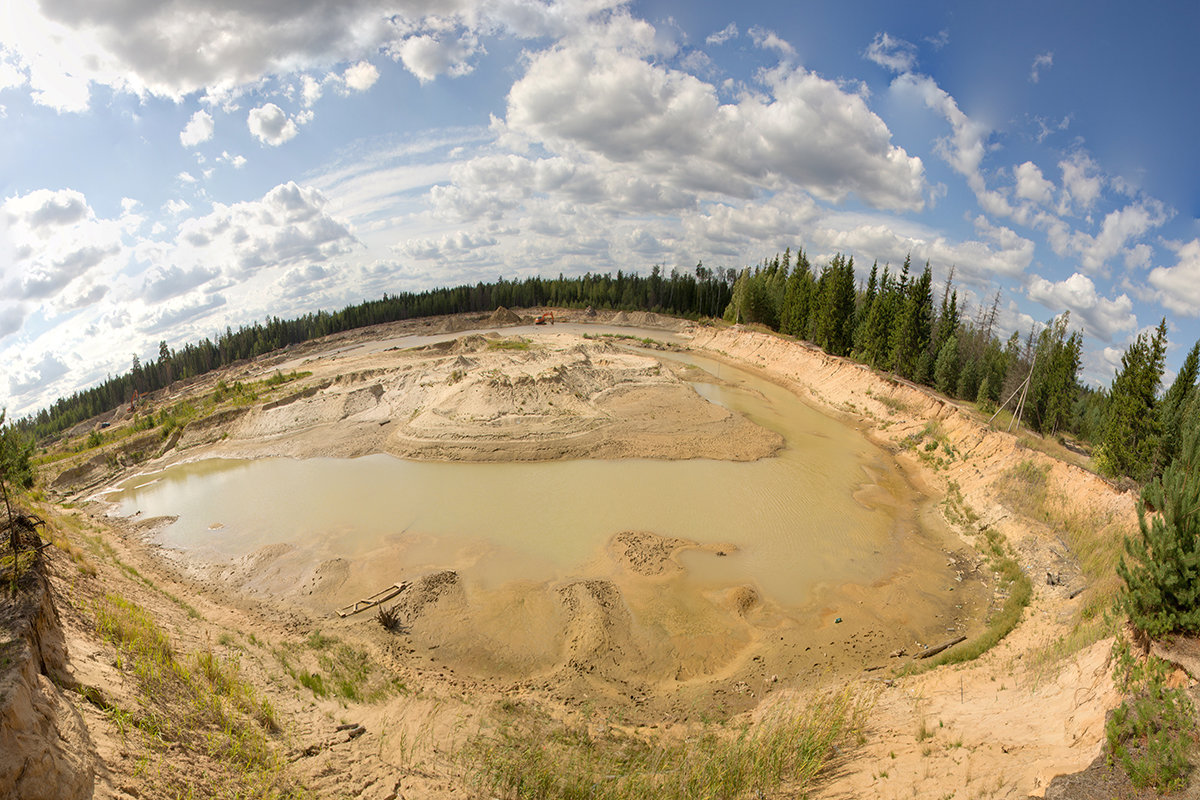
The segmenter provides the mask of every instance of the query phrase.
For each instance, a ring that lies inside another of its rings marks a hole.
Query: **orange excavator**
[[[547,311],[535,318],[534,323],[535,325],[554,324],[555,320],[553,311]]]

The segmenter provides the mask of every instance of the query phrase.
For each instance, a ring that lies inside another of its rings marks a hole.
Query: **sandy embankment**
[[[993,482],[1025,458],[1048,463],[1051,490],[1087,507],[1131,518],[1133,502],[1090,474],[1019,447],[1016,437],[990,431],[951,403],[773,335],[695,327],[693,347],[754,369],[792,388],[821,409],[845,416],[888,450],[932,421],[966,458],[937,473],[906,452],[898,455],[918,484],[937,497],[953,479],[982,521],[1006,535],[1035,581],[1035,597],[1022,623],[1001,646],[972,665],[897,681],[881,690],[864,752],[822,789],[827,796],[919,796],[963,787],[995,797],[1023,797],[1044,787],[1049,776],[1084,767],[1098,752],[1104,712],[1115,700],[1105,663],[1107,641],[1079,653],[1061,673],[1028,669],[1021,657],[1070,630],[1074,608],[1086,598],[1067,599],[1079,576],[1054,534],[1014,515],[996,500]],[[379,451],[420,458],[493,460],[609,456],[757,458],[779,446],[775,436],[695,397],[654,359],[607,345],[548,334],[546,350],[506,351],[476,337],[418,352],[346,353],[283,366],[313,371],[305,391],[186,430],[170,460],[232,455],[354,455]],[[669,615],[678,626],[664,649],[662,630],[648,632],[632,612],[647,595],[665,596],[681,577],[679,554],[692,544],[646,532],[617,535],[598,562],[597,574],[544,587],[515,587],[480,604],[454,572],[422,576],[400,602],[413,627],[400,648],[453,670],[424,675],[485,696],[495,691],[574,703],[606,698],[627,704],[642,719],[666,723],[717,708],[726,712],[779,702],[806,702],[810,685],[875,664],[887,643],[840,624],[838,652],[822,667],[780,674],[771,667],[812,650],[833,651],[832,626],[818,626],[809,643],[746,585],[674,604]],[[325,562],[306,577],[329,605],[342,600],[354,565]],[[259,576],[286,563],[287,547],[242,565]],[[381,634],[365,614],[338,629],[365,640]],[[532,608],[546,628],[513,629],[512,614]],[[1049,566],[1069,577],[1063,586],[1049,587],[1036,580]],[[472,670],[532,675],[517,681],[471,677]],[[759,649],[782,632],[791,651]],[[874,602],[905,589],[899,576]],[[879,397],[901,401],[906,409],[897,416]],[[921,722],[934,729],[931,737],[917,735]],[[1021,713],[1032,706],[1050,713]]]
[[[958,486],[964,502],[980,516],[977,527],[989,527],[1004,534],[1033,583],[1034,596],[1018,627],[997,647],[973,663],[895,681],[880,692],[864,749],[822,789],[820,796],[833,798],[945,796],[951,789],[980,797],[1017,798],[1042,795],[1053,776],[1082,770],[1098,755],[1103,742],[1105,713],[1118,702],[1108,658],[1111,640],[1102,640],[1057,664],[1031,664],[1031,657],[1070,633],[1091,590],[1070,596],[1086,582],[1058,532],[1037,521],[1020,517],[1001,502],[997,485],[1007,471],[1027,460],[1047,470],[1048,501],[1080,514],[1134,528],[1135,499],[1091,473],[1020,445],[1020,436],[992,430],[964,409],[923,389],[885,378],[865,367],[777,337],[745,331],[699,329],[692,346],[756,368],[793,386],[814,404],[861,426],[882,446],[896,450],[904,440],[934,421],[947,440],[967,457],[934,471],[912,451],[897,455],[934,496],[943,496],[952,482]],[[1047,571],[1063,577],[1059,585],[1046,585]]]
[[[896,663],[888,655],[935,644],[958,631],[971,632],[987,603],[977,561],[960,542],[943,549],[944,533],[924,533],[896,547],[896,564],[870,586],[830,584],[802,607],[781,607],[751,583],[697,584],[680,565],[681,553],[698,550],[718,559],[735,548],[662,537],[652,531],[614,531],[608,547],[587,563],[548,583],[519,581],[485,591],[456,573],[479,557],[463,551],[432,576],[406,571],[400,549],[385,540],[365,558],[314,561],[310,550],[292,542],[270,545],[233,564],[202,572],[242,591],[324,614],[402,579],[415,583],[396,601],[410,627],[408,640],[470,678],[537,691],[567,700],[585,698],[620,705],[633,701],[647,719],[686,719],[703,709],[742,710],[781,687],[827,682],[831,676]],[[472,335],[412,349],[316,354],[285,366],[313,372],[302,387],[264,405],[219,414],[185,430],[169,460],[220,457],[352,455],[380,452],[428,460],[546,460],[570,457],[751,460],[773,455],[783,443],[781,436],[699,396],[682,378],[702,371],[578,335],[540,332],[519,340]],[[371,628],[369,614],[343,624]]]

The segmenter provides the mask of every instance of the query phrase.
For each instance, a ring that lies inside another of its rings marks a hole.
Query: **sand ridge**
[[[308,385],[285,398],[186,429],[176,449],[188,457],[321,456],[355,456],[378,452],[420,460],[489,461],[535,461],[568,458],[703,458],[754,460],[772,455],[782,446],[782,437],[696,395],[682,379],[651,357],[621,349],[606,341],[588,341],[579,336],[540,334],[506,338],[473,334],[408,350],[346,356],[336,360],[310,359]]]

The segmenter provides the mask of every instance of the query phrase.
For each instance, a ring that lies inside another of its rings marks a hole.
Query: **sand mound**
[[[443,570],[422,577],[413,582],[400,596],[397,606],[400,610],[403,618],[411,624],[428,614],[431,608],[443,604],[459,606],[465,601],[460,577],[457,572],[450,570]]]
[[[482,336],[477,334],[470,334],[459,338],[449,343],[451,351],[457,353],[475,353],[485,350],[489,347],[489,340]]]
[[[696,544],[679,538],[665,537],[646,531],[624,531],[615,535],[610,543],[610,550],[617,562],[630,571],[641,576],[651,577],[680,571],[681,567],[673,558],[683,548]]]
[[[514,312],[502,306],[496,309],[488,319],[488,326],[495,326],[520,324],[522,321],[521,317]]]
[[[720,598],[720,604],[727,609],[740,616],[745,616],[762,602],[758,592],[751,586],[737,586],[726,590]]]
[[[782,446],[782,437],[698,396],[682,378],[655,358],[616,347],[611,342],[536,335],[505,339],[471,334],[403,351],[388,351],[387,367],[379,367],[379,357],[366,353],[359,359],[336,359],[313,384],[256,408],[241,407],[232,414],[185,427],[182,443],[206,446],[210,455],[240,457],[265,454],[297,457],[362,455],[379,452],[425,460],[523,461],[581,457],[754,460],[772,455]]]
[[[628,662],[645,660],[633,639],[631,614],[618,588],[611,581],[591,579],[571,582],[558,587],[557,594],[562,604],[567,621],[564,633],[565,668],[572,671],[612,673],[627,677],[632,674]]]

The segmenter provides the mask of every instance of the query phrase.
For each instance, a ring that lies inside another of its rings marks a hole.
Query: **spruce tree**
[[[862,337],[860,346],[864,360],[876,368],[882,367],[889,351],[890,332],[896,298],[895,279],[889,274],[889,267],[885,266],[875,299],[865,321],[866,329]]]
[[[811,311],[809,327],[811,340],[821,348],[831,353],[836,336],[835,332],[838,324],[838,318],[842,311],[839,306],[838,275],[842,265],[842,258],[840,254],[834,256],[831,262],[822,269],[816,285],[815,298]]]
[[[1197,376],[1200,371],[1200,341],[1198,341],[1188,354],[1173,384],[1163,397],[1159,405],[1159,417],[1160,437],[1155,462],[1155,474],[1159,474],[1176,456],[1180,447],[1185,413],[1195,393]]]
[[[1039,334],[1033,373],[1028,392],[1030,413],[1028,420],[1032,427],[1043,433],[1055,433],[1069,422],[1078,390],[1077,374],[1080,364],[1082,337],[1077,331],[1068,335],[1070,314],[1066,312],[1050,322]]]
[[[933,378],[936,388],[943,393],[953,396],[958,385],[959,370],[958,337],[952,334],[941,347],[935,365]]]
[[[979,359],[972,358],[968,355],[961,358],[961,363],[958,381],[955,388],[955,396],[967,400],[976,400],[981,387],[981,367]],[[959,347],[960,353],[963,348]]]
[[[809,309],[813,281],[808,260],[803,251],[798,248],[795,258],[795,267],[789,275],[786,283],[780,322],[780,330],[785,334],[802,338],[807,336]]]
[[[907,378],[916,377],[921,360],[931,341],[932,321],[931,269],[928,262],[919,278],[909,284],[891,341],[890,365],[893,370]]]
[[[1151,339],[1141,333],[1123,355],[1121,368],[1114,378],[1110,395],[1105,425],[1102,469],[1115,474],[1126,475],[1138,480],[1146,480],[1152,474],[1153,458],[1158,446],[1159,420],[1155,412],[1156,398],[1163,370],[1166,341],[1165,317]]]
[[[724,320],[736,324],[746,322],[746,311],[748,303],[749,286],[751,277],[748,266],[742,270],[733,285],[732,296],[724,314]]]
[[[850,355],[853,339],[856,296],[853,256],[847,259],[839,255],[833,262],[830,278],[827,317],[827,341],[824,348],[833,355],[843,356]]]
[[[864,351],[869,329],[868,323],[879,293],[878,269],[876,261],[873,265],[870,273],[866,292],[856,306],[852,350],[853,356],[860,360],[867,360]]]
[[[1161,476],[1146,486],[1138,510],[1140,536],[1127,538],[1124,545],[1129,561],[1122,557],[1117,571],[1128,587],[1122,602],[1134,625],[1155,639],[1173,633],[1200,634],[1200,425],[1194,413],[1185,427],[1179,456],[1166,468]]]
[[[0,479],[10,486],[25,489],[32,487],[34,479],[34,473],[31,463],[34,447],[33,437],[20,432],[6,422],[6,409],[0,409]]]
[[[957,290],[952,288],[955,271],[953,265],[949,272],[945,286],[936,323],[936,332],[933,342],[932,350],[935,356],[939,354],[946,341],[958,331],[960,319],[957,298]]]
[[[990,382],[991,380],[989,376],[985,376],[979,384],[977,393],[974,401],[982,408],[990,407],[994,408],[994,402],[992,398],[991,387]]]

